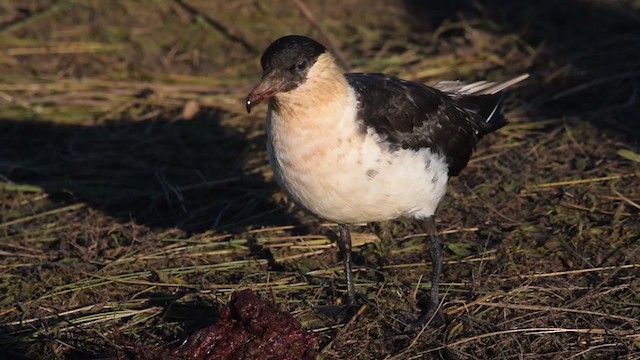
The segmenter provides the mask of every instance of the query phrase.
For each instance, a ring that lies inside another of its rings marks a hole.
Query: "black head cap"
[[[323,45],[312,39],[304,36],[294,35],[289,35],[275,40],[265,51],[261,58],[261,64],[264,72],[267,73],[275,70],[279,70],[293,72],[297,70],[306,72],[315,62],[319,56],[327,50]]]
[[[262,79],[251,92],[248,96],[246,103],[247,111],[250,112],[253,106],[282,92],[288,92],[296,88],[305,82],[309,70],[316,62],[319,56],[326,52],[326,48],[316,41],[304,36],[290,35],[281,38],[273,42],[265,51],[261,58],[261,63],[263,70],[263,75]]]

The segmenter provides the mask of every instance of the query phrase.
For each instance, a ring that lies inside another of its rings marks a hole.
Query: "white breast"
[[[363,132],[357,122],[357,100],[351,89],[348,97],[341,105],[326,109],[314,119],[298,119],[294,122],[279,114],[270,107],[267,117],[268,153],[275,177],[283,189],[296,203],[322,218],[340,223],[358,223],[394,219],[404,215],[422,218],[433,215],[439,202],[446,192],[448,177],[447,166],[441,157],[428,149],[414,150],[390,150],[379,136],[370,128],[367,134]]]

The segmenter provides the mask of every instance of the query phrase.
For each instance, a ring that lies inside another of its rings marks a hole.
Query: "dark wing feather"
[[[372,128],[392,146],[407,149],[429,148],[445,156],[449,169],[449,175],[453,176],[458,175],[467,164],[478,140],[484,135],[496,130],[505,125],[506,121],[500,113],[500,94],[482,95],[462,95],[448,94],[436,89],[420,84],[381,74],[350,73],[346,75],[348,81],[357,93],[359,104],[359,117],[366,128]]]

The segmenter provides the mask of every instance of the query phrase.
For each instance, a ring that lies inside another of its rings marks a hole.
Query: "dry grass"
[[[231,291],[249,287],[276,301],[321,337],[321,359],[503,358],[508,359],[640,359],[640,180],[638,102],[640,71],[640,4],[636,1],[547,1],[423,2],[288,1],[122,0],[0,1],[0,294],[0,351],[11,358],[103,358],[132,344],[177,343],[193,330],[211,324]],[[353,70],[387,72],[428,83],[445,78],[494,80],[530,71],[533,79],[512,94],[507,106],[512,125],[482,141],[472,162],[459,178],[451,180],[450,193],[437,215],[447,249],[442,293],[444,310],[452,319],[447,327],[406,332],[402,315],[415,311],[415,299],[428,289],[428,257],[416,225],[406,220],[359,228],[354,237],[357,287],[370,301],[348,324],[337,324],[314,313],[315,306],[333,304],[344,294],[341,266],[332,242],[334,227],[292,208],[272,183],[265,152],[262,115],[245,115],[242,100],[259,75],[258,55],[271,40],[286,33],[302,33],[325,39],[342,52]]]

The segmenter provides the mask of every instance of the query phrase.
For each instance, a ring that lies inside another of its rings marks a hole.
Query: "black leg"
[[[352,243],[349,229],[344,224],[339,224],[340,234],[337,242],[343,261],[345,270],[348,293],[349,305],[355,306],[357,302],[353,276],[351,255]]]
[[[441,242],[437,233],[434,216],[424,219],[423,227],[428,235],[428,240],[430,243],[430,257],[432,262],[431,283],[430,299],[429,300],[428,308],[424,310],[417,320],[417,323],[421,325],[425,324],[433,319],[437,322],[444,322],[444,319],[442,315],[438,310],[439,302],[439,280],[442,270],[442,265],[443,251]]]

